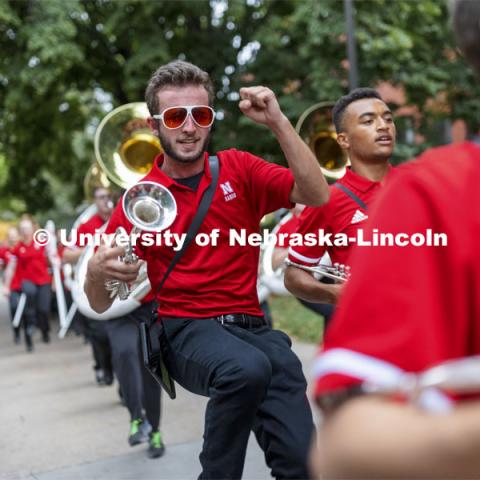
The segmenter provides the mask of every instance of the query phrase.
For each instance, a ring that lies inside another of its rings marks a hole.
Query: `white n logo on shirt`
[[[221,184],[220,185],[224,195],[228,195],[229,194],[234,193],[234,191],[230,184],[230,182],[226,182]]]
[[[221,184],[220,185],[221,188],[224,195],[224,197],[225,201],[229,201],[235,198],[236,198],[236,193],[235,193],[233,188],[230,183],[228,181]]]

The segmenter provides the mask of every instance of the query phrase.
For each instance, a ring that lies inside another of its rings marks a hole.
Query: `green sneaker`
[[[134,446],[140,443],[148,441],[148,435],[151,431],[151,427],[147,420],[140,419],[132,420],[131,425],[130,433],[128,439],[130,446]]]
[[[147,452],[148,458],[156,458],[160,457],[164,454],[165,448],[164,444],[163,444],[160,432],[156,431],[151,433],[150,436],[149,447]]]

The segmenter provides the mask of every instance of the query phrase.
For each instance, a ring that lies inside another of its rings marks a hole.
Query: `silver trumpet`
[[[284,263],[288,266],[292,266],[307,271],[311,273],[315,273],[342,283],[347,281],[350,276],[350,267],[339,263],[335,263],[331,266],[319,265],[310,267],[294,262],[287,258]]]
[[[162,185],[152,182],[138,182],[126,192],[123,197],[123,210],[128,220],[133,226],[129,236],[129,240],[127,245],[125,254],[121,260],[128,264],[133,264],[138,262],[138,257],[135,252],[135,247],[132,243],[132,238],[136,238],[142,231],[153,232],[159,232],[168,228],[174,221],[177,215],[177,207],[175,199],[170,191]],[[118,295],[119,299],[123,300],[127,299],[130,294],[130,288],[127,283],[116,280],[110,280],[105,283],[105,287],[110,293],[110,297],[113,298]],[[119,234],[126,235],[126,231],[120,226],[115,233]]]

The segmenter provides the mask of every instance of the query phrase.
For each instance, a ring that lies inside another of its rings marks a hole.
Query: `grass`
[[[268,303],[269,303],[275,328],[283,330],[291,336],[297,339],[305,342],[318,344],[323,336],[323,317],[307,309],[292,296],[270,296]]]

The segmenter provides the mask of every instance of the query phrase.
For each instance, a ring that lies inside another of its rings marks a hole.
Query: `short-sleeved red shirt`
[[[159,313],[163,316],[201,318],[230,313],[243,313],[262,316],[258,303],[256,287],[256,277],[260,248],[242,244],[242,237],[231,236],[230,230],[247,235],[254,233],[258,234],[260,220],[265,214],[283,207],[293,208],[289,198],[294,182],[293,176],[288,169],[269,163],[248,153],[232,149],[218,153],[220,170],[217,188],[208,212],[197,235],[210,233],[217,228],[219,232],[217,246],[198,246],[194,240],[178,263],[160,292]],[[180,234],[186,232],[197,209],[201,196],[211,182],[211,177],[207,154],[205,156],[205,171],[196,192],[165,175],[161,170],[162,156],[158,156],[151,171],[143,180],[158,182],[168,188],[174,195],[179,213],[168,231]],[[173,246],[135,247],[139,256],[147,261],[149,276],[154,292],[175,253]],[[112,233],[121,225],[129,232],[131,228],[120,203],[115,210],[105,232]]]
[[[292,214],[290,217],[281,223],[276,233],[276,247],[283,248],[288,248],[290,240],[290,236],[297,231],[299,223],[299,216]]]
[[[20,291],[21,289],[22,275],[22,271],[20,266],[18,260],[17,261],[15,271],[12,278],[10,286],[10,290],[15,291]],[[11,259],[16,258],[14,254],[13,253],[13,248],[15,247],[11,247],[7,252],[6,254],[6,258],[7,266]]]
[[[330,234],[333,241],[333,235],[340,233],[344,234],[349,238],[355,237],[359,228],[364,228],[368,215],[367,211],[346,193],[335,186],[330,186],[330,199],[328,203],[319,207],[306,207],[301,214],[298,224],[297,232],[303,236],[310,234],[317,236],[319,229],[323,229],[326,235]],[[294,262],[309,266],[317,265],[324,254],[327,250],[333,263],[338,263],[348,265],[349,256],[354,243],[343,246],[336,245],[330,246],[322,245],[318,242],[314,245],[290,246],[289,251],[289,259]],[[390,178],[395,170],[389,165],[389,171],[382,182],[372,181],[355,173],[349,167],[346,173],[337,183],[345,186],[370,208],[373,202],[385,181]]]
[[[28,245],[20,241],[12,250],[12,254],[17,258],[17,268],[19,268],[22,276],[21,280],[23,281],[27,280],[37,285],[51,284],[51,276],[48,270],[47,252],[44,246],[39,246],[32,241]]]
[[[80,244],[80,234],[95,234],[106,222],[97,214],[95,214],[87,221],[79,226],[77,229],[76,245],[79,246]]]
[[[0,268],[2,268],[2,269],[6,266],[7,262],[7,257],[9,249],[7,246],[0,245]]]
[[[22,278],[21,269],[19,265],[18,261],[17,261],[14,273],[9,286],[10,290],[15,291],[21,291],[21,284]],[[9,266],[8,265],[12,259],[17,260],[13,252],[14,247],[8,247],[4,252],[3,257],[5,262],[5,266]]]
[[[316,362],[316,396],[366,380],[381,384],[394,381],[402,372],[418,372],[450,359],[480,354],[480,259],[478,243],[480,236],[480,147],[468,142],[429,150],[418,160],[401,167],[379,196],[370,215],[369,226],[383,232],[413,234],[431,229],[435,233],[446,233],[448,241],[447,246],[364,247],[355,249],[351,260],[352,274],[325,339],[324,348]]]

